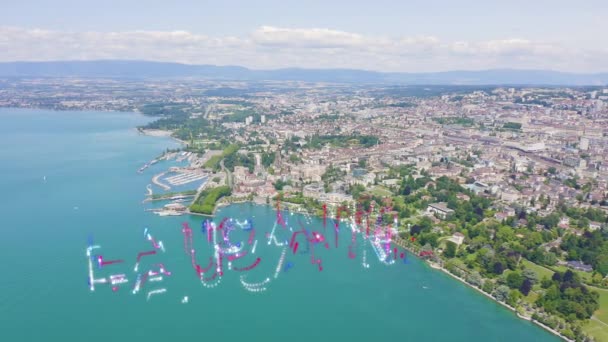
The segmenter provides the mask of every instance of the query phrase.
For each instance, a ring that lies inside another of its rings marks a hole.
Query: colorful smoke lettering
[[[391,224],[397,225],[397,219],[391,220],[390,224],[383,222],[382,216],[391,208],[380,208],[379,215],[372,216],[373,206],[367,211],[363,211],[359,205],[351,212],[345,207],[335,207],[335,218],[332,218],[334,232],[330,236],[334,243],[330,244],[326,235],[311,225],[307,227],[301,220],[296,220],[297,228],[284,219],[288,213],[281,209],[280,201],[276,201],[276,218],[272,227],[257,227],[251,218],[241,221],[231,218],[225,217],[217,224],[207,218],[201,223],[200,235],[195,233],[188,223],[182,223],[181,230],[183,241],[182,248],[188,259],[192,270],[193,279],[201,283],[203,288],[213,288],[220,285],[227,272],[239,273],[238,278],[244,290],[254,293],[266,292],[279,277],[281,273],[294,272],[303,267],[312,267],[320,272],[324,270],[323,258],[330,256],[340,257],[345,249],[339,251],[339,234],[345,229],[340,229],[341,224],[350,228],[347,254],[343,256],[360,264],[364,270],[370,267],[367,253],[371,250],[376,256],[378,265],[394,265],[399,258],[406,262],[407,253],[394,244],[394,233]],[[145,240],[152,249],[144,250],[136,253],[132,274],[119,273],[96,279],[93,264],[97,264],[98,270],[125,263],[123,259],[105,260],[102,255],[92,255],[92,250],[102,248],[94,245],[91,237],[86,251],[89,262],[89,275],[88,284],[91,291],[95,291],[96,285],[109,285],[112,291],[117,292],[128,282],[131,276],[135,280],[130,292],[135,296],[145,288],[147,301],[154,296],[166,293],[168,288],[157,285],[163,283],[164,279],[172,274],[159,259],[159,253],[164,253],[165,249],[162,241],[157,241],[151,234],[149,229],[145,228],[143,236]],[[262,264],[274,265],[274,274],[254,277],[265,280],[255,283],[247,282],[247,274]],[[267,241],[264,248],[275,249],[280,256],[274,260],[266,254],[261,257],[255,255],[259,239]],[[326,231],[329,208],[323,205],[323,224],[322,231]],[[140,270],[140,264],[145,258],[154,263],[146,269]],[[309,262],[300,263],[296,269],[293,259],[302,257],[308,258]],[[188,303],[186,296],[181,299],[181,303]],[[306,223],[310,225],[312,221],[308,215]],[[235,240],[236,236],[244,237],[242,241]],[[259,232],[265,232],[264,236],[258,236]]]

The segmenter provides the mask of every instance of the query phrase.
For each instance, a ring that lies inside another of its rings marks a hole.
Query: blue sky
[[[94,1],[81,0],[27,1],[0,0],[0,60],[111,59],[143,59],[202,64],[237,64],[254,68],[303,67],[346,67],[392,71],[433,71],[458,69],[527,68],[585,72],[608,71],[608,1],[585,0],[577,2],[556,0],[462,1],[389,1],[385,0],[365,1],[279,1],[275,0],[257,1],[118,1],[114,0]]]

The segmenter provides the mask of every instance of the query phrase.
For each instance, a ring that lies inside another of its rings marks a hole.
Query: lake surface
[[[288,228],[277,227],[278,242],[289,240],[291,227],[299,230],[300,224],[326,235],[330,247],[315,246],[315,257],[322,259],[323,271],[312,264],[304,242],[296,253],[287,251],[285,261],[293,267],[274,275],[282,247],[267,244],[266,234],[274,225],[276,214],[271,207],[248,204],[234,205],[220,210],[216,222],[223,217],[253,220],[258,242],[256,252],[233,262],[233,267],[245,267],[261,257],[259,265],[248,272],[227,270],[216,288],[205,288],[198,279],[185,252],[181,224],[187,221],[192,228],[197,262],[204,268],[213,252],[201,230],[202,217],[159,217],[145,211],[142,202],[152,175],[168,166],[160,162],[140,175],[135,170],[167,149],[178,146],[173,140],[139,135],[134,127],[150,120],[140,115],[127,113],[61,112],[38,110],[0,109],[0,214],[0,257],[0,335],[4,341],[126,341],[260,341],[367,341],[374,340],[409,341],[559,341],[555,337],[456,281],[409,256],[389,266],[381,264],[371,248],[365,247],[369,268],[362,268],[363,246],[358,236],[354,259],[347,256],[352,233],[346,225],[341,225],[337,249],[332,226],[323,227],[322,220],[284,213]],[[106,259],[121,259],[125,261],[96,270],[96,277],[125,273],[130,280],[114,293],[108,285],[98,284],[94,293],[87,286],[87,261],[85,251],[90,234],[101,248],[95,251]],[[135,282],[134,264],[138,253],[152,249],[151,243],[144,238],[143,227],[148,227],[155,240],[163,240],[166,252],[141,258],[140,272],[162,262],[172,274],[161,282],[147,283],[137,295],[130,292]],[[266,292],[251,293],[240,282],[257,283],[270,278]],[[230,239],[247,244],[249,232],[235,230]],[[163,288],[167,291],[146,300],[147,291]],[[183,296],[189,296],[189,303],[181,304]]]

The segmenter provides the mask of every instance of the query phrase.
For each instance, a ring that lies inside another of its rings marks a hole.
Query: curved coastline
[[[519,314],[516,309],[503,302],[499,301],[491,295],[472,285],[466,282],[466,280],[451,273],[441,266],[431,262],[420,259],[416,253],[406,246],[402,244],[398,244],[394,241],[392,242],[407,250],[415,257],[420,260],[425,261],[424,264],[428,265],[432,269],[440,271],[446,274],[471,288],[485,297],[502,306],[515,314],[520,319],[534,323],[539,327],[545,330],[567,342],[574,342],[574,340],[569,339],[561,334],[557,331],[529,317]],[[218,203],[212,215],[207,215],[194,213],[190,213],[194,215],[201,216],[214,217],[218,209],[235,204],[239,204],[249,202],[254,205],[268,206],[274,208],[269,204],[263,203],[256,203],[253,201],[246,200],[233,203]]]
[[[565,341],[574,342],[561,334],[557,331],[529,317],[519,314],[516,309],[498,300],[489,294],[484,292],[480,289],[466,282],[465,279],[459,277],[449,272],[441,266],[428,262],[424,262],[431,268],[441,271],[471,288],[477,291],[477,292],[515,313],[516,316],[522,320],[529,321],[535,324],[539,327],[547,331]],[[258,203],[252,200],[242,200],[240,201],[227,203],[220,201],[217,203],[211,215],[196,213],[187,210],[186,214],[195,216],[213,218],[219,209],[228,207],[234,204],[240,204],[250,202],[255,205],[269,206],[273,209],[272,205],[265,203]],[[172,131],[156,130],[147,130],[138,128],[139,134],[158,137],[169,137],[184,146],[188,143],[172,136]],[[418,255],[409,248],[400,244],[399,246],[408,250],[414,256],[419,259]]]
[[[469,283],[464,279],[453,274],[444,268],[440,266],[434,266],[428,263],[430,267],[439,270],[475,290],[486,297],[508,309],[516,314],[516,316],[523,320],[529,321],[536,324],[542,328],[566,341],[570,342],[574,342],[574,340],[569,339],[561,334],[557,331],[529,317],[519,314],[516,309],[503,302],[499,301],[494,297]]]
[[[173,132],[172,131],[156,129],[147,129],[139,128],[140,127],[136,128],[139,133],[143,135],[155,137],[168,137],[184,146],[188,145],[187,142],[173,136]]]

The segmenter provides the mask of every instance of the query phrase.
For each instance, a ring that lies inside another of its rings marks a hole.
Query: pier
[[[161,289],[152,290],[147,293],[147,301],[149,301],[151,297],[152,296],[157,294],[161,294],[166,292],[167,290],[165,288],[161,288]]]
[[[183,152],[176,158],[176,162],[181,162],[189,158],[192,154],[192,152]]]
[[[156,185],[162,188],[166,191],[170,190],[171,188],[170,186],[165,184],[161,182],[160,181],[159,179],[167,173],[165,172],[163,172],[156,175],[152,178],[152,182]]]
[[[101,247],[96,245],[95,246],[91,246],[87,247],[86,252],[86,256],[88,260],[88,269],[89,283],[90,291],[94,291],[95,290],[94,283],[95,285],[96,281],[94,278],[93,264],[92,257],[92,250],[99,248]]]
[[[166,194],[159,196],[150,196],[146,198],[143,202],[164,201],[171,200],[169,201],[174,201],[174,203],[186,202],[186,200],[190,199],[195,197],[195,194],[191,194],[187,192],[183,192],[181,193],[172,193]]]

